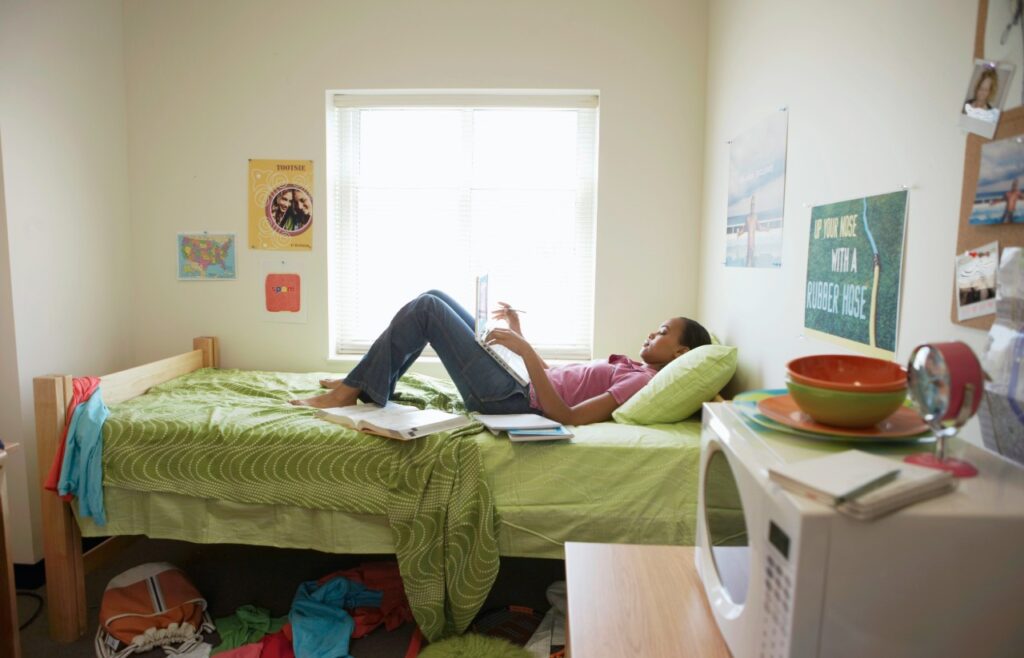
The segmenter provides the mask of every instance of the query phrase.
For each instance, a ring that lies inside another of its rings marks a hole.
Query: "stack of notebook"
[[[484,424],[495,436],[506,431],[511,442],[545,441],[567,439],[573,437],[573,433],[559,422],[534,414],[481,414],[473,413],[474,419]]]
[[[952,491],[957,486],[957,480],[948,472],[930,469],[855,450],[851,450],[769,469],[769,478],[789,491],[835,507],[838,511],[861,520],[874,519],[914,503]]]

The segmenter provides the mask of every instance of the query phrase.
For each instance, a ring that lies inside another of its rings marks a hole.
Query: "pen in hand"
[[[503,313],[526,313],[525,310],[513,308],[503,302],[499,302],[500,307],[492,311],[492,315],[496,316]]]

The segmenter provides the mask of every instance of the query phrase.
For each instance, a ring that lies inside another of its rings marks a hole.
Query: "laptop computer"
[[[488,295],[488,274],[477,276],[476,290],[475,333],[477,341],[493,359],[515,378],[517,382],[524,386],[529,384],[530,378],[524,360],[517,354],[502,345],[487,345],[485,339],[488,329],[489,300]]]

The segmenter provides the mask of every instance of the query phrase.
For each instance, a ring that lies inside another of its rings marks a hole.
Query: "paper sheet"
[[[989,342],[982,364],[989,379],[985,386],[986,394],[979,411],[983,442],[986,447],[1024,465],[1024,248],[1007,246],[1003,251],[999,266],[996,305],[996,319],[989,333]]]

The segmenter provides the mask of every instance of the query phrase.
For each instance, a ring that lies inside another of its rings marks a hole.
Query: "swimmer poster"
[[[729,181],[726,226],[726,266],[737,267],[780,268],[781,264],[788,119],[788,112],[780,109],[729,143]]]
[[[981,159],[977,186],[969,220],[969,224],[982,225],[1024,223],[1024,190],[1021,186],[1024,182],[1024,139],[1015,137],[993,142],[984,143],[981,148]]]
[[[312,250],[313,204],[313,160],[249,160],[248,192],[249,232],[249,246],[253,249],[278,250]]]
[[[811,212],[804,323],[808,335],[835,342],[870,356],[892,359],[896,351],[904,245],[905,223],[908,193],[904,191],[862,198],[814,207]]]

